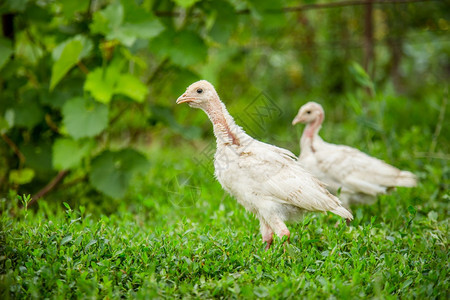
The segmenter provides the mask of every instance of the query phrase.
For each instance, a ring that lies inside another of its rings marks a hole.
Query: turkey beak
[[[298,123],[302,122],[302,119],[299,113],[294,119],[292,122],[292,125],[294,125]]]
[[[182,104],[180,103],[190,102],[194,100],[194,98],[192,97],[188,97],[187,94],[184,94],[178,98],[176,102],[176,104]]]

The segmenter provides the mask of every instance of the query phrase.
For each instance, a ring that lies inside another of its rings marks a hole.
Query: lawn
[[[337,216],[314,213],[307,214],[298,224],[290,224],[291,243],[284,245],[278,238],[269,251],[265,251],[259,233],[258,221],[225,193],[211,175],[209,165],[204,166],[195,159],[203,145],[181,140],[177,146],[156,143],[146,150],[152,166],[146,175],[134,179],[132,188],[124,199],[102,201],[86,192],[78,199],[74,193],[67,193],[59,202],[40,200],[37,207],[19,210],[16,206],[27,197],[12,194],[2,199],[2,209],[0,239],[1,298],[137,298],[314,298],[447,298],[449,286],[448,265],[448,182],[450,170],[445,160],[422,158],[390,162],[417,173],[420,180],[418,187],[411,189],[399,188],[391,194],[379,197],[377,203],[371,206],[352,207],[355,219],[348,228]],[[426,142],[430,135],[414,135],[414,129],[389,147],[394,157],[401,157],[413,137],[417,138],[416,146]],[[378,140],[371,149],[384,149],[372,154],[387,160],[386,150]],[[336,139],[345,138],[331,125],[324,135],[336,134]],[[297,141],[292,141],[293,151]]]
[[[450,124],[448,89],[450,74],[449,1],[388,0],[384,1],[200,0],[83,0],[79,1],[1,0],[0,5],[0,233],[0,300],[7,299],[237,298],[424,299],[450,299],[449,277]],[[287,225],[291,233],[290,243],[276,238],[271,249],[264,251],[257,220],[224,191],[213,175],[212,158],[215,146],[211,123],[202,111],[174,103],[188,85],[202,78],[212,82],[231,115],[251,136],[299,154],[299,139],[304,126],[291,124],[300,106],[311,100],[322,104],[326,116],[320,133],[325,141],[352,146],[418,176],[419,184],[414,188],[400,188],[378,198],[373,205],[351,207],[355,218],[349,225],[333,214],[308,213],[298,223]]]

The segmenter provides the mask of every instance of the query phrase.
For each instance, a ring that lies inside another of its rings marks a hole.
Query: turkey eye
[[[310,114],[312,112],[309,110],[305,113]]]
[[[197,88],[197,93],[200,94],[204,91],[200,88],[198,90]]]

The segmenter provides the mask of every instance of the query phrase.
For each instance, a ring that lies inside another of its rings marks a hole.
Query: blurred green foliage
[[[334,142],[347,143],[361,140],[365,151],[379,138],[389,145],[412,128],[432,138],[448,81],[450,48],[448,39],[449,7],[445,0],[422,3],[375,5],[373,15],[374,28],[373,39],[375,54],[368,69],[361,68],[364,57],[364,5],[282,13],[281,8],[299,5],[297,1],[278,0],[248,1],[225,0],[215,1],[123,0],[61,1],[5,0],[0,5],[3,35],[0,39],[0,128],[1,134],[0,193],[12,189],[22,193],[36,193],[60,172],[65,172],[64,186],[86,181],[99,192],[120,199],[126,192],[131,178],[149,166],[142,155],[149,143],[157,141],[166,146],[176,146],[180,137],[193,140],[211,135],[210,127],[202,113],[174,107],[174,101],[191,82],[203,78],[213,82],[232,113],[249,132],[261,139],[292,149],[296,147],[298,135],[289,125],[299,106],[309,100],[321,101],[326,109],[328,123],[347,121],[342,127],[324,129],[325,138],[332,137],[339,130],[350,132],[354,137]],[[257,112],[261,94],[279,112],[264,119],[251,117]],[[448,135],[441,134],[435,151],[448,154]],[[441,133],[449,133],[445,123]],[[416,152],[428,152],[423,146]],[[306,1],[319,4],[325,1]]]

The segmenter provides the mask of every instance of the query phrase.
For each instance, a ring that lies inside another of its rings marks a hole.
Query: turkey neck
[[[240,146],[240,139],[237,137],[241,130],[241,128],[236,125],[233,118],[228,112],[224,104],[220,100],[216,98],[208,102],[208,104],[204,110],[207,114],[213,125],[214,134],[216,138],[217,144],[229,145],[233,145]]]
[[[301,147],[302,151],[307,149],[313,151],[311,152],[315,152],[315,150],[313,146],[313,143],[315,139],[319,139],[318,133],[321,127],[324,117],[323,113],[321,113],[314,121],[307,124],[301,138]]]

